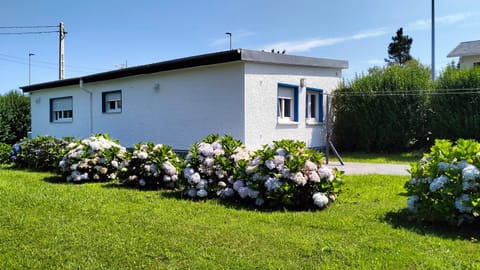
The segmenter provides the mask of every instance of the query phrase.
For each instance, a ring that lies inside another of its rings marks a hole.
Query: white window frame
[[[306,88],[306,114],[305,116],[307,125],[308,124],[319,124],[323,122],[323,116],[324,118],[323,111],[323,90],[321,89],[310,88]]]
[[[54,98],[50,99],[50,122],[57,123],[61,123],[72,122],[73,120],[73,98],[71,97],[63,97],[59,98]]]
[[[117,91],[113,91],[103,92],[102,95],[102,109],[103,113],[121,113],[122,111],[122,94],[121,90],[115,90]],[[110,106],[113,105],[113,108]]]
[[[290,124],[293,123],[295,124],[298,123],[298,86],[283,84],[279,83],[277,90],[277,119],[278,123]]]

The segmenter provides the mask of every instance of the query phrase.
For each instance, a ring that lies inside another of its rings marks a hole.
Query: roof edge
[[[24,86],[20,87],[23,92],[30,92],[45,89],[79,84],[80,80],[86,83],[122,78],[131,76],[155,73],[165,71],[217,64],[239,61],[247,61],[263,63],[291,65],[317,67],[345,69],[348,68],[348,61],[292,55],[279,54],[267,52],[243,49],[235,49],[226,51],[212,53],[182,58],[143,65],[77,77]]]

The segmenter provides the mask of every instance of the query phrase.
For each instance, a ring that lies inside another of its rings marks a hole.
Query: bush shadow
[[[447,239],[458,240],[470,240],[468,241],[479,243],[480,239],[480,232],[478,229],[480,225],[480,222],[477,222],[469,224],[463,224],[459,226],[452,225],[445,222],[429,222],[425,221],[420,217],[405,208],[400,210],[387,212],[383,218],[382,216],[383,221],[390,224],[394,228],[399,228],[406,229],[421,235],[432,235]]]

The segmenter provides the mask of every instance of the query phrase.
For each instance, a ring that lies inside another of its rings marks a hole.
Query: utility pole
[[[28,55],[29,57],[29,85],[31,85],[31,56],[32,56],[36,55],[30,52]]]
[[[431,62],[432,68],[431,66],[432,72],[431,76],[432,80],[432,82],[435,78],[435,7],[434,0],[432,0],[431,3],[432,7],[431,5],[432,21],[431,20],[432,36],[431,38],[432,40],[432,46],[431,50],[432,50],[431,60],[432,64]]]
[[[59,27],[59,80],[63,80],[64,78],[64,36],[65,38],[64,23],[62,22],[60,22]]]

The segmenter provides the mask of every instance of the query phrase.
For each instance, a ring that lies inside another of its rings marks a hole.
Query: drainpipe
[[[88,89],[83,87],[83,79],[80,79],[79,84],[80,89],[89,94],[90,104],[90,111],[89,128],[89,135],[92,135],[93,133],[93,106],[92,108],[93,100],[93,95],[92,91]]]

